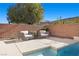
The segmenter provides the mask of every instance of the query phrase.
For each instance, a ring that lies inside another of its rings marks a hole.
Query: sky
[[[79,16],[79,3],[74,3],[76,4],[72,3],[42,3],[42,6],[44,10],[44,12],[43,17],[44,15],[43,20],[46,21],[54,21],[60,18],[60,15],[63,20],[63,18],[67,18]],[[15,5],[11,3],[0,3],[0,23],[8,23],[7,20],[7,10],[11,5]]]

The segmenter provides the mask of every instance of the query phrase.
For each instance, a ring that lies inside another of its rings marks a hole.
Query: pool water
[[[28,53],[23,53],[24,56],[55,56],[57,53],[58,52],[50,48],[45,48],[43,49],[42,49]]]
[[[75,43],[77,44],[73,44],[58,50],[53,50],[55,49],[48,47],[50,48],[39,49],[41,50],[34,51],[28,54],[25,53],[22,55],[27,56],[79,56],[79,43]]]
[[[58,50],[58,54],[56,55],[63,56],[79,56],[79,43],[76,43],[71,45]]]

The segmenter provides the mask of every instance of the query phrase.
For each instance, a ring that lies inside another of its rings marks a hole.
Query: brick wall
[[[59,24],[55,25],[51,24],[49,27],[49,30],[52,36],[64,37],[69,38],[73,38],[75,36],[79,36],[79,24]]]

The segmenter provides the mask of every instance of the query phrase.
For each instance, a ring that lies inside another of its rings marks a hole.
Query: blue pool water
[[[27,55],[28,56],[79,56],[79,43],[75,43],[77,44],[73,44],[71,45],[58,50],[54,50],[53,48],[48,48],[42,49],[35,51],[32,52],[28,54],[26,53],[22,54],[25,56]]]
[[[55,52],[58,52],[50,48],[44,48],[46,49],[42,49],[28,53],[23,53],[24,56],[54,56],[58,53]]]
[[[74,43],[76,44],[73,44],[69,46],[63,48],[59,50],[58,49],[58,54],[56,55],[63,56],[79,56],[79,43]]]

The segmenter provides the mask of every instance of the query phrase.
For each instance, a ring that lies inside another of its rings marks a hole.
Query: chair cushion
[[[24,34],[24,35],[28,34],[28,31],[22,31],[20,32]]]
[[[48,34],[41,34],[41,36],[48,36]]]
[[[27,38],[28,37],[33,37],[33,35],[23,35]]]
[[[40,30],[40,33],[46,33],[46,31],[44,30]]]

